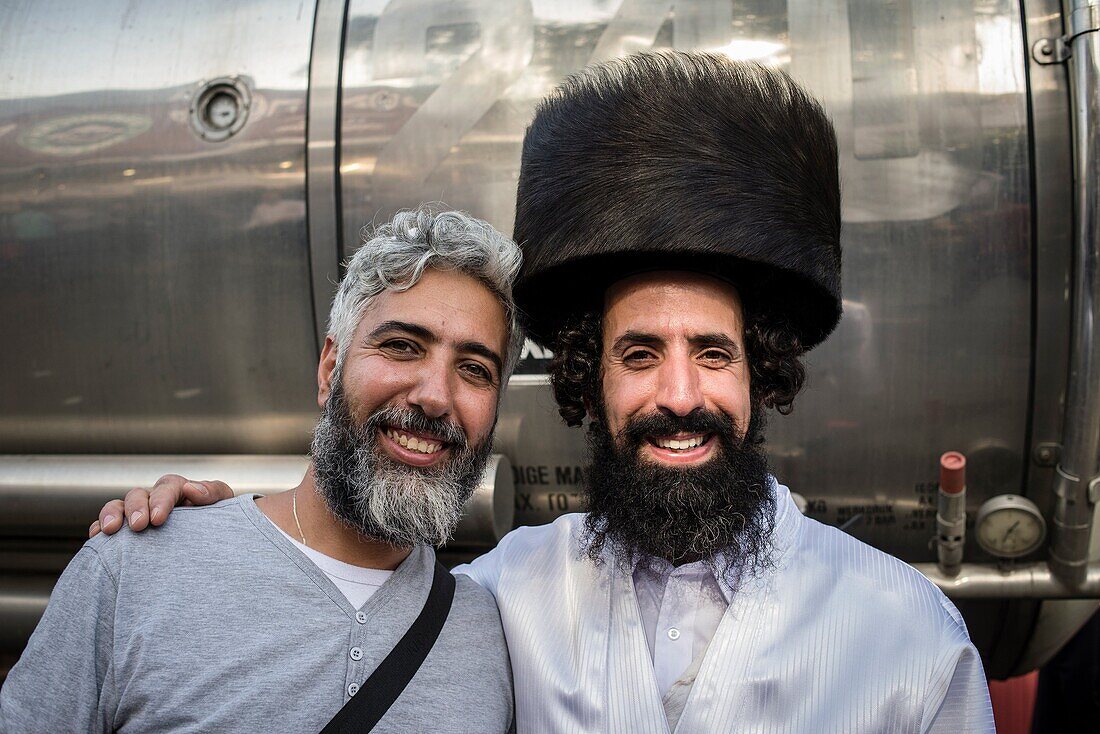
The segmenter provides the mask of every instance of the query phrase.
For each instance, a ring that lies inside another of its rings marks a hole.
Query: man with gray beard
[[[483,222],[457,212],[434,214],[425,208],[403,213],[378,231],[352,258],[332,308],[329,330],[318,367],[318,404],[324,409],[315,433],[311,466],[297,488],[267,497],[244,496],[206,507],[183,508],[159,533],[102,534],[86,542],[57,583],[46,612],[0,692],[0,732],[112,731],[317,732],[331,720],[342,731],[434,732],[505,732],[513,718],[511,676],[499,615],[491,595],[467,577],[454,578],[436,562],[433,548],[449,538],[482,473],[489,452],[501,387],[522,345],[511,290],[522,259],[516,245]]]

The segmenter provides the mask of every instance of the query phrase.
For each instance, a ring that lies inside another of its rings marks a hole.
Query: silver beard
[[[490,439],[471,447],[462,429],[449,421],[429,418],[417,409],[390,407],[377,410],[360,425],[355,425],[338,376],[333,379],[331,393],[316,427],[311,449],[316,484],[320,495],[336,518],[362,535],[400,548],[421,544],[440,546],[450,538],[459,522],[465,505],[480,480],[491,449]],[[379,430],[383,425],[436,434],[449,444],[450,459],[440,466],[424,468],[411,467],[387,457],[377,444]]]

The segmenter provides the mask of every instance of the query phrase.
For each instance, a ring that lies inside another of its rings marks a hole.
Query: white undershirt
[[[712,570],[702,561],[677,567],[662,559],[653,559],[649,565],[640,564],[635,567],[633,578],[639,610],[653,662],[660,694],[664,697],[689,667],[694,659],[705,651],[728,607],[731,591],[726,584],[720,584]]]
[[[275,528],[313,562],[333,583],[347,599],[351,606],[358,610],[383,585],[393,572],[389,570],[366,568],[349,564],[321,553],[303,544],[272,523]]]

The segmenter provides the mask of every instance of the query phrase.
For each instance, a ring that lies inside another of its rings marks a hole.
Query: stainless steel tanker
[[[0,648],[13,660],[36,622],[53,582],[103,501],[169,471],[228,480],[238,491],[267,491],[296,483],[316,414],[313,372],[340,260],[360,245],[360,229],[420,201],[443,201],[511,230],[521,140],[535,103],[564,76],[593,61],[652,47],[708,49],[785,68],[822,100],[836,123],[841,149],[845,315],[834,337],[809,355],[809,385],[792,416],[771,418],[769,437],[774,472],[805,500],[806,513],[919,566],[956,599],[994,678],[1034,669],[1052,656],[1097,607],[1100,530],[1094,528],[1100,424],[1100,352],[1095,344],[1100,240],[1096,223],[1098,7],[1085,0],[891,0],[575,0],[352,0],[213,2],[16,0],[0,6],[0,599]],[[584,435],[559,423],[545,380],[546,352],[530,344],[501,408],[496,461],[451,552],[469,555],[514,525],[540,523],[580,507]],[[954,575],[937,566],[938,458],[949,449],[968,456],[967,527],[962,569]],[[975,520],[1029,499],[1047,540],[1021,559],[977,544]]]

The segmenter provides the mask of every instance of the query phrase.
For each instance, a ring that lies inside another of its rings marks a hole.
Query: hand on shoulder
[[[177,505],[199,506],[212,504],[235,496],[233,491],[226,483],[216,480],[190,480],[177,474],[167,474],[158,479],[151,489],[136,488],[128,492],[124,499],[111,500],[104,505],[99,514],[99,518],[89,526],[89,538],[101,533],[112,535],[122,528],[124,519],[133,532],[139,532],[150,526],[161,526]]]

